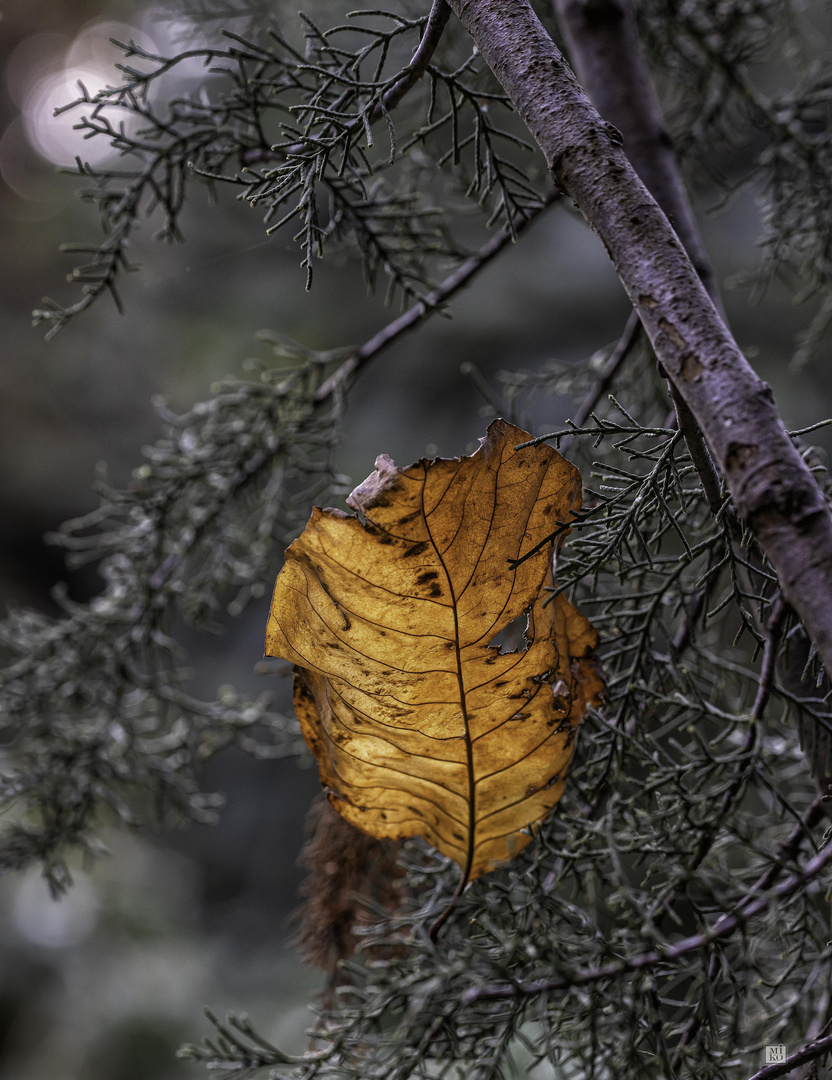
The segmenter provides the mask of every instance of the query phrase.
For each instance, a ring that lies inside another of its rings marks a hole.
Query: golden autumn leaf
[[[578,470],[547,445],[513,449],[530,435],[503,420],[496,420],[472,457],[418,462],[401,470],[382,454],[373,473],[346,500],[360,516],[316,507],[303,534],[291,544],[277,581],[267,631],[266,652],[295,664],[295,707],[304,737],[317,758],[322,782],[333,805],[347,821],[377,838],[420,836],[463,866],[463,881],[473,879],[511,858],[530,841],[523,828],[542,820],[561,797],[579,726],[588,705],[597,702],[604,686],[592,655],[598,638],[590,623],[562,595],[545,605],[552,579],[553,545],[548,544],[514,569],[509,567],[574,515],[582,495]],[[523,613],[528,615],[525,650],[504,653],[488,642]]]

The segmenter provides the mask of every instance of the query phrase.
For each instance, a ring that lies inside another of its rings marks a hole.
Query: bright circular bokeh
[[[93,105],[83,103],[72,109],[55,115],[55,111],[84,96],[82,86],[91,98],[103,88],[119,86],[122,74],[114,66],[124,61],[124,52],[111,42],[111,37],[126,43],[131,40],[153,52],[155,44],[146,33],[136,27],[108,20],[93,22],[84,27],[61,55],[48,55],[45,41],[41,56],[46,58],[27,71],[21,62],[11,68],[17,70],[12,95],[21,98],[22,118],[27,137],[34,149],[45,159],[59,165],[71,165],[79,156],[94,167],[117,155],[105,133],[86,138],[76,127],[85,115],[91,115]],[[36,55],[37,43],[30,40],[19,46]]]

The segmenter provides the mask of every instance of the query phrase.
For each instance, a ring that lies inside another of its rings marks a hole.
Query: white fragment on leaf
[[[375,460],[375,471],[353,490],[346,500],[348,506],[356,512],[362,512],[378,504],[383,495],[397,486],[398,482],[398,471],[392,459],[387,454],[381,454]]]

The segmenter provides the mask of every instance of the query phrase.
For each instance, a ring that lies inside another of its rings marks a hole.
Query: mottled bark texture
[[[667,373],[698,422],[740,514],[758,540],[778,574],[785,597],[801,618],[827,668],[832,670],[832,519],[818,486],[796,450],[777,413],[769,386],[756,376],[732,338],[673,229],[624,154],[620,132],[601,118],[526,0],[451,0],[451,5],[542,149],[554,181],[574,202],[603,243]]]

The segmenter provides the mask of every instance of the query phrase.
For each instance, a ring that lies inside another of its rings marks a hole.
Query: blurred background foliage
[[[97,504],[91,485],[97,463],[106,460],[110,482],[120,487],[140,461],[139,448],[159,437],[152,400],[160,396],[176,411],[204,398],[217,378],[239,372],[245,357],[268,355],[253,331],[269,328],[316,350],[364,341],[393,317],[380,298],[367,298],[356,259],[345,253],[316,266],[313,291],[305,292],[298,248],[284,234],[265,238],[260,216],[222,189],[214,206],[197,186],[182,216],[183,244],[155,244],[150,224],[135,233],[130,256],[143,268],[123,281],[124,314],[103,299],[48,344],[30,323],[43,292],[64,303],[76,297],[61,275],[74,265],[58,244],[94,235],[94,213],[73,195],[79,183],[55,169],[99,148],[80,142],[73,113],[53,117],[53,109],[74,97],[78,78],[92,91],[115,78],[110,66],[121,58],[108,38],[132,39],[162,51],[216,41],[223,26],[241,34],[258,30],[267,6],[290,33],[297,33],[294,4],[199,5],[122,0],[15,0],[2,4],[0,111],[0,599],[54,615],[53,586],[65,580],[73,600],[89,600],[102,586],[94,569],[66,571],[61,550],[43,543],[44,534]],[[0,1079],[5,1080],[173,1080],[203,1071],[172,1056],[182,1040],[195,1038],[201,1006],[251,1011],[261,1031],[288,1051],[301,1050],[315,975],[301,968],[288,944],[288,916],[296,904],[304,813],[318,786],[314,770],[291,761],[260,761],[228,748],[204,766],[204,790],[222,792],[226,800],[216,826],[198,825],[176,834],[119,834],[106,859],[72,865],[75,887],[56,904],[36,868],[0,881]],[[500,371],[538,371],[551,359],[582,362],[621,333],[629,305],[600,245],[570,207],[555,205],[453,302],[450,319],[437,318],[398,345],[356,382],[342,426],[337,468],[358,483],[382,451],[402,465],[425,454],[451,456],[472,450],[492,413],[468,373],[472,364],[496,396]],[[694,201],[735,335],[774,392],[787,426],[801,428],[832,414],[832,375],[826,344],[808,367],[789,365],[810,313],[776,280],[761,299],[742,279],[757,265],[761,224],[753,184],[726,202],[712,180],[715,170],[729,181],[743,177],[750,148],[739,138],[717,149],[709,171],[694,168]],[[222,636],[188,635],[196,692],[209,699],[226,683],[257,695],[265,686],[254,667],[261,656],[269,596],[262,596]],[[531,407],[536,432],[560,428],[572,404],[555,393]],[[829,47],[831,13],[819,3],[805,8],[809,36],[820,52]],[[280,707],[288,707],[288,685],[273,675],[267,681]],[[762,67],[757,74],[776,88],[779,71]],[[674,102],[666,87],[681,124],[686,102]]]

